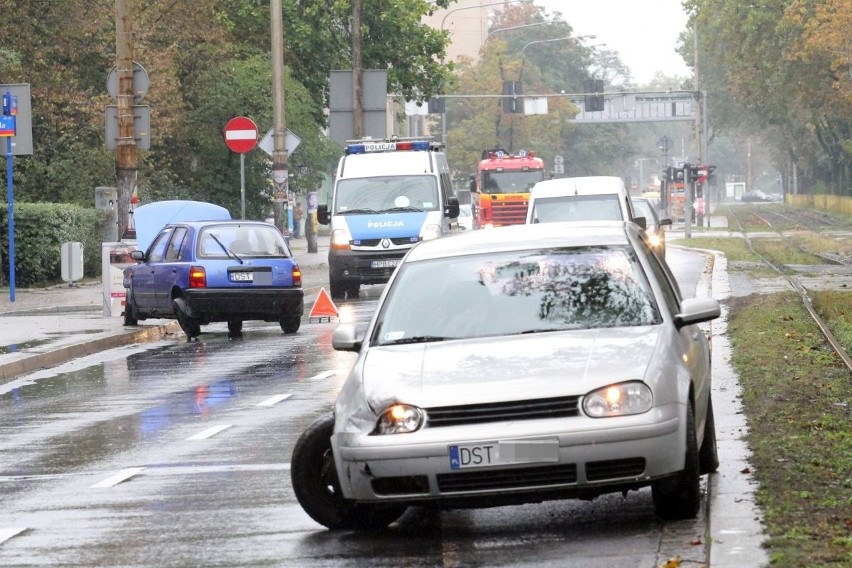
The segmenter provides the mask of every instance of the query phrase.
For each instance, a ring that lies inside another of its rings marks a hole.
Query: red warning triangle
[[[335,305],[323,286],[320,290],[313,306],[310,311],[309,318],[327,318],[338,317],[338,311]]]

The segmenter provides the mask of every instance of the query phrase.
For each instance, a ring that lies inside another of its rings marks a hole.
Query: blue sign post
[[[8,223],[9,274],[10,286],[10,302],[15,302],[15,284],[16,280],[15,267],[14,220],[13,161],[12,139],[16,134],[17,97],[12,95],[11,91],[7,89],[3,97],[3,115],[0,119],[0,137],[6,137],[7,181]]]

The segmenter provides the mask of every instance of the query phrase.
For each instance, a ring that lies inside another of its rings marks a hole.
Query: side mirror
[[[448,202],[444,209],[444,216],[451,218],[458,218],[460,209],[458,198],[456,197],[449,197]]]
[[[660,219],[659,220],[659,225],[662,226],[670,226],[673,224],[671,218],[662,218]]]
[[[633,220],[641,229],[646,230],[647,228],[647,224],[646,219],[643,215],[642,217],[635,217]]]
[[[687,325],[697,324],[718,318],[721,314],[720,305],[717,300],[710,298],[690,298],[682,301],[681,306],[681,313],[674,315],[674,324],[679,329]]]
[[[360,352],[362,341],[357,338],[355,328],[353,324],[340,324],[334,331],[332,337],[332,346],[335,350],[342,351]]]
[[[317,212],[317,219],[320,224],[324,225],[328,225],[330,222],[330,217],[327,204],[322,205],[318,205]]]
[[[140,250],[134,250],[130,252],[130,257],[135,261],[140,262],[145,260],[145,252]]]

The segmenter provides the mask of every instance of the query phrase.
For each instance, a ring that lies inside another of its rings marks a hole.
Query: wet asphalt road
[[[653,516],[650,490],[602,497],[592,502],[559,501],[527,506],[441,512],[412,508],[394,528],[382,534],[337,533],[323,530],[299,508],[289,484],[289,457],[298,434],[318,415],[328,410],[355,355],[332,351],[329,338],[335,324],[311,322],[293,336],[284,336],[276,324],[247,324],[242,339],[229,340],[224,325],[206,327],[201,342],[166,341],[116,349],[21,378],[0,389],[0,566],[567,566],[588,567],[656,567],[679,555],[685,567],[707,564],[706,503],[696,520],[666,523]],[[670,259],[684,291],[691,296],[704,265],[704,256],[671,250]],[[382,287],[366,287],[357,301],[339,303],[341,320],[366,325]]]

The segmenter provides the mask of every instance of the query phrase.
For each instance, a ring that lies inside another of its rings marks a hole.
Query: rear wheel
[[[279,323],[283,332],[289,334],[296,333],[300,327],[301,321],[301,317],[297,316],[287,316],[280,319]]]
[[[687,412],[686,437],[686,452],[684,469],[675,476],[655,481],[652,485],[652,495],[656,514],[666,520],[676,520],[694,518],[700,509],[700,475],[699,454],[696,437],[693,405],[690,401]]]
[[[242,320],[236,319],[230,319],[227,323],[228,330],[230,335],[237,336],[241,335],[243,324]]]
[[[125,306],[123,316],[123,326],[134,326],[138,325],[138,318],[137,318],[133,300],[132,293],[128,291],[126,297]]]
[[[189,315],[189,310],[184,299],[179,297],[173,300],[173,306],[176,318],[181,328],[187,336],[187,340],[190,341],[200,335],[200,324],[197,319]]]
[[[332,413],[327,413],[312,423],[296,442],[291,461],[291,483],[297,499],[307,514],[318,523],[330,529],[341,529],[362,531],[384,529],[402,515],[407,507],[403,505],[378,505],[358,504],[343,497],[336,469],[331,443],[331,437],[334,426],[334,417]]]

